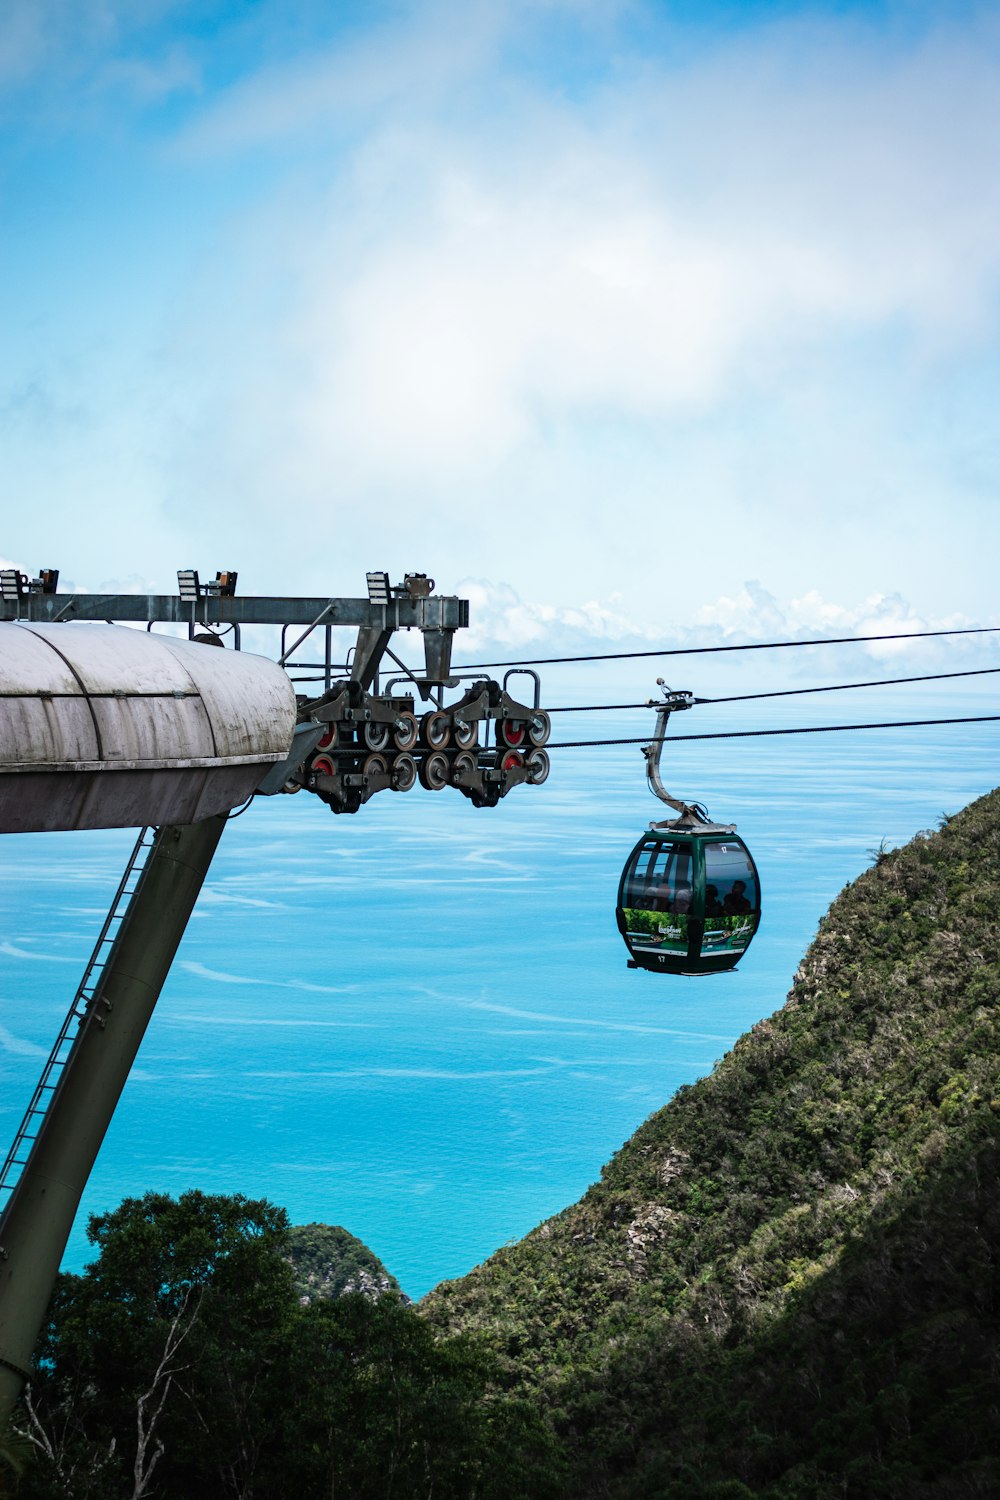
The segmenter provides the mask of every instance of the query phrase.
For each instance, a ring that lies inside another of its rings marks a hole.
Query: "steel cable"
[[[668,735],[663,741],[664,745],[685,741],[839,732],[863,730],[989,722],[1000,722],[1000,714],[907,721],[889,721],[875,723],[809,726],[788,728],[721,731],[695,734]],[[641,737],[615,738],[585,741],[558,742],[547,745],[546,749],[559,749],[642,744],[651,743],[655,736],[651,733]]]
[[[893,679],[869,680],[860,682],[831,684],[805,688],[777,690],[712,698],[695,696],[693,702],[698,705],[727,703],[846,690],[877,686],[888,686],[1000,673],[1000,667],[994,667],[953,672],[926,674]],[[547,713],[606,711],[655,708],[659,706],[655,699],[639,703],[625,704],[561,706],[547,709]]]
[[[715,646],[660,648],[652,650],[543,658],[530,658],[490,663],[454,664],[454,671],[461,672],[497,669],[507,667],[534,666],[686,655],[697,655],[840,644],[857,644],[883,641],[912,640],[1000,632],[1000,626],[992,627],[976,627],[863,636],[736,644]]]

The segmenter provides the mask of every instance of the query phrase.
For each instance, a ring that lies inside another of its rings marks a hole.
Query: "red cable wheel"
[[[422,742],[431,750],[444,750],[450,742],[451,736],[451,725],[447,714],[439,711],[426,714],[423,718],[421,725]]]
[[[501,751],[497,758],[498,767],[506,772],[519,769],[525,765],[524,756],[518,751],[514,749],[507,749]]]
[[[364,744],[368,749],[374,752],[380,752],[385,750],[389,744],[392,729],[388,723],[376,721],[365,721],[361,727],[361,737]]]
[[[314,775],[322,775],[333,776],[335,772],[334,764],[330,757],[323,755],[318,755],[313,760],[310,766],[310,772]]]
[[[434,752],[422,759],[419,772],[421,783],[426,789],[435,791],[443,789],[448,784],[450,769],[447,755],[440,752]]]
[[[388,767],[385,757],[380,754],[371,754],[365,760],[362,767],[363,774],[367,777],[387,774]]]
[[[527,733],[527,726],[523,720],[509,719],[498,719],[496,725],[498,742],[502,743],[512,748],[517,748],[524,744]]]
[[[534,713],[533,720],[528,727],[528,736],[532,745],[537,748],[544,746],[549,740],[551,733],[551,719],[547,713],[539,710]]]
[[[411,790],[417,779],[417,764],[413,756],[405,752],[400,752],[394,759],[391,772],[392,780],[392,790],[399,792],[405,792]]]
[[[339,738],[338,727],[335,722],[330,721],[327,726],[323,734],[317,743],[318,750],[324,750],[332,748],[336,746]]]
[[[534,785],[540,785],[546,781],[550,772],[550,759],[548,753],[541,749],[534,749],[527,756],[525,762],[529,784]]]
[[[397,715],[396,722],[393,731],[393,738],[396,748],[401,751],[411,751],[417,742],[419,726],[415,715],[407,711],[403,711]]]

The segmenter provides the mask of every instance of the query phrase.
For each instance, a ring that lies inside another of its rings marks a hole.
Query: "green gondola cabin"
[[[691,975],[718,973],[733,969],[743,956],[757,929],[761,913],[759,876],[748,848],[731,827],[684,818],[650,826],[635,846],[625,866],[618,891],[617,923],[630,953],[629,966],[660,973]]]

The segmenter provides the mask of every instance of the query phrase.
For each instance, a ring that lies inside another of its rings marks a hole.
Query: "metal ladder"
[[[105,1022],[94,1002],[99,983],[155,843],[157,829],[145,826],[140,832],[69,1010],[37,1084],[26,1112],[0,1172],[0,1212],[6,1207],[40,1131],[77,1038],[92,1023],[104,1028]]]

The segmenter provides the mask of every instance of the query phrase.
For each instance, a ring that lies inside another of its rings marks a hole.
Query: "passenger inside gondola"
[[[725,899],[723,906],[724,913],[731,916],[749,914],[752,910],[751,904],[745,893],[747,884],[742,880],[738,879],[733,882],[732,889]]]
[[[706,918],[713,915],[742,916],[759,911],[759,898],[755,871],[743,846],[735,841],[707,845],[705,852],[706,898]],[[707,901],[713,889],[722,907],[722,914],[708,911]]]
[[[655,883],[651,892],[653,899],[652,909],[668,913],[686,914],[692,910],[692,864],[690,851],[675,851],[668,846],[657,853]]]

